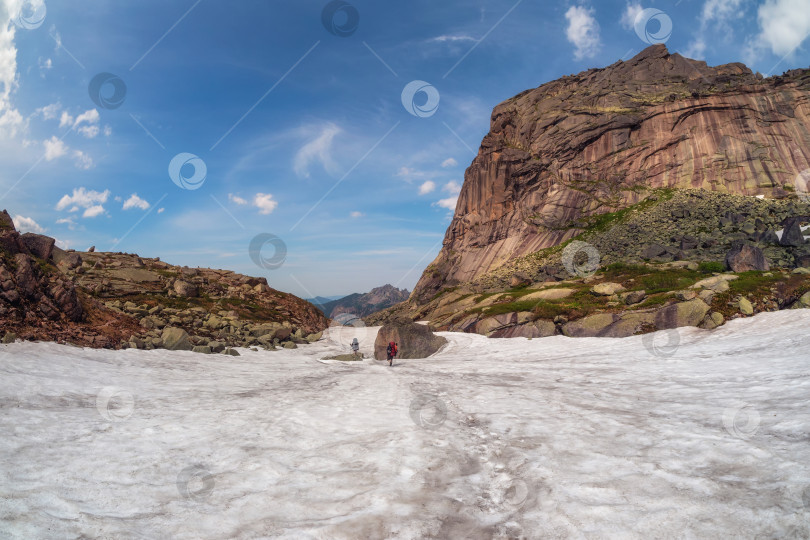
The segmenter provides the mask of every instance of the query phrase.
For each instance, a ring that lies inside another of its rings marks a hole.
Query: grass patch
[[[714,261],[705,261],[699,263],[698,271],[705,274],[720,273],[725,272],[725,266],[723,263]]]
[[[670,270],[660,271],[640,277],[638,281],[639,285],[649,294],[653,294],[657,293],[683,289],[695,283],[699,278],[694,271],[679,269],[668,269]]]
[[[631,265],[619,262],[606,266],[603,270],[603,274],[606,280],[620,282],[630,290],[644,290],[649,294],[664,292],[683,289],[693,284],[702,277],[701,273],[682,268],[657,268],[645,265]],[[629,282],[630,278],[634,281]]]

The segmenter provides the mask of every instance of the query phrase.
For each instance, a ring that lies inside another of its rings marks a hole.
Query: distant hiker
[[[398,354],[398,348],[396,343],[392,341],[393,342],[389,342],[387,349],[387,358],[389,362],[389,366],[391,366],[393,362],[394,357]]]
[[[352,342],[351,344],[351,348],[355,357],[359,356],[359,343],[357,338],[355,337]]]

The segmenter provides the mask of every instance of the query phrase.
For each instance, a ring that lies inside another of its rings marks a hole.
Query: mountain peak
[[[670,53],[664,45],[653,45],[626,62],[622,60],[602,69],[592,69],[529,89],[496,106],[491,117],[491,126],[465,176],[455,214],[445,236],[441,253],[423,274],[411,298],[421,301],[431,298],[441,288],[471,281],[515,259],[559,244],[578,235],[591,217],[626,208],[647,197],[651,188],[698,188],[735,194],[785,197],[796,177],[810,162],[810,135],[804,127],[810,123],[810,109],[801,105],[810,99],[810,70],[795,70],[778,77],[764,79],[739,62],[710,67],[706,63]]]

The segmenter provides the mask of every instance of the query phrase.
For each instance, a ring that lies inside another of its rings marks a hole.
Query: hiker
[[[391,366],[393,362],[394,357],[398,354],[398,348],[396,343],[392,341],[393,342],[389,342],[387,349],[387,358],[389,362],[389,366]]]
[[[353,354],[356,358],[359,354],[359,343],[357,338],[355,337],[352,342],[351,344],[351,348],[353,352]]]

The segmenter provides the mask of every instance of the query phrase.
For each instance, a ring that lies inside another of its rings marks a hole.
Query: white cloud
[[[112,135],[112,129],[110,125],[105,125],[103,131],[104,135],[108,137]]]
[[[331,123],[322,126],[316,137],[308,142],[298,150],[294,158],[293,165],[295,173],[300,177],[308,178],[310,164],[314,161],[319,161],[328,173],[333,174],[337,171],[337,166],[331,155],[332,144],[335,136],[342,132],[339,127]]]
[[[91,109],[79,115],[75,120],[73,126],[76,131],[87,138],[95,138],[100,132],[99,122],[100,116],[96,109]]]
[[[354,211],[350,213],[350,217],[353,218],[357,218],[364,217],[365,215],[365,214],[359,211]]]
[[[634,30],[635,21],[637,16],[643,9],[639,2],[635,2],[627,1],[625,10],[620,20],[620,24],[626,29],[630,30]]]
[[[705,56],[706,44],[702,37],[695,37],[687,46],[683,53],[685,57],[700,60],[704,60]]]
[[[259,213],[264,215],[268,215],[274,211],[278,205],[277,201],[272,200],[272,195],[270,194],[257,193],[254,198],[253,205],[259,208]]]
[[[35,114],[41,115],[44,120],[51,120],[56,118],[58,113],[61,108],[61,103],[58,102],[36,109]]]
[[[248,201],[240,196],[229,193],[228,196],[229,201],[230,201],[239,205],[247,205]]]
[[[421,184],[419,188],[419,195],[424,195],[433,192],[436,188],[436,184],[432,181],[428,180]]]
[[[72,126],[74,122],[74,118],[66,111],[63,111],[61,116],[60,123],[60,128],[66,127],[68,126]]]
[[[14,137],[25,125],[24,119],[17,109],[11,104],[11,98],[18,87],[17,62],[17,49],[14,41],[16,28],[11,22],[12,15],[21,7],[18,1],[8,0],[1,0],[0,5],[0,135]]]
[[[445,208],[451,211],[455,211],[456,206],[458,197],[458,195],[440,200],[433,204],[442,208]]]
[[[444,191],[456,195],[460,193],[462,187],[459,183],[454,181],[450,181],[441,189]]]
[[[431,42],[435,42],[444,43],[448,42],[452,43],[459,42],[474,42],[479,40],[471,36],[461,34],[459,35],[442,35],[432,38],[427,41]]]
[[[443,168],[452,167],[453,167],[459,164],[458,163],[455,159],[451,157],[443,161],[441,165]]]
[[[165,208],[161,208],[157,210],[158,215],[159,214],[164,212],[165,210]]]
[[[751,45],[755,49],[769,49],[776,56],[783,57],[791,54],[810,36],[810,0],[766,0],[758,9],[758,20],[760,32]]]
[[[76,224],[72,217],[67,217],[69,218],[63,218],[57,219],[56,224],[65,225],[67,225],[70,230],[74,230],[76,225]]]
[[[91,157],[82,151],[77,150],[73,152],[74,160],[76,167],[84,170],[88,170],[94,166],[94,163]]]
[[[585,58],[592,58],[599,52],[601,45],[600,32],[600,28],[594,16],[595,9],[581,6],[571,6],[566,13],[565,16],[568,21],[568,26],[566,30],[566,36],[569,42],[575,46],[574,56],[576,60],[581,60]]]
[[[45,149],[45,158],[48,162],[53,160],[63,156],[68,152],[68,147],[60,140],[55,135],[50,139],[43,141]]]
[[[145,200],[140,198],[137,193],[133,193],[124,203],[122,209],[127,210],[133,208],[138,208],[142,210],[147,210],[151,205]]]
[[[100,125],[99,127],[100,115],[96,109],[89,109],[75,118],[66,111],[63,111],[60,120],[60,128],[71,127],[79,133],[87,138],[95,138],[100,132]],[[105,127],[105,133],[106,135],[109,127]]]
[[[19,215],[15,215],[12,220],[18,232],[22,233],[29,232],[40,234],[44,233],[47,230],[41,226],[33,219]]]
[[[104,211],[103,205],[108,200],[110,193],[109,189],[102,192],[87,190],[83,187],[78,188],[74,188],[72,195],[65,195],[60,199],[55,208],[59,211],[67,209],[71,212],[75,212],[82,208],[88,210],[84,213],[84,217],[93,217]]]
[[[707,46],[705,36],[723,36],[726,41],[732,40],[734,33],[734,26],[730,23],[735,19],[741,18],[744,14],[744,0],[706,0],[701,10],[700,19],[700,26],[692,40],[684,51],[684,55],[690,58],[704,59]]]
[[[44,72],[52,69],[53,65],[52,59],[40,57],[38,60],[38,65],[41,73],[44,77]]]
[[[91,218],[96,217],[105,213],[105,208],[101,205],[95,205],[86,209],[82,216],[85,218]]]

